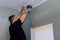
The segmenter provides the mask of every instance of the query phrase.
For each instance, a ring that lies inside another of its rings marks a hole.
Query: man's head
[[[10,21],[11,25],[14,19],[15,15],[11,15],[10,17],[9,15],[9,23]]]

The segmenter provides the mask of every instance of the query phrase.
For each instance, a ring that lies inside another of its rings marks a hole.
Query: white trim
[[[34,6],[32,7],[34,8],[42,4],[43,3],[44,3],[48,0],[33,0],[33,1],[26,4],[25,6],[30,4],[30,5]]]
[[[34,8],[42,4],[43,3],[44,3],[48,0],[44,0],[37,2],[37,4],[32,7]]]

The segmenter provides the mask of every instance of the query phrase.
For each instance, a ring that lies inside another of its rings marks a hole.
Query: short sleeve
[[[18,24],[22,25],[23,24],[19,18],[17,21]]]

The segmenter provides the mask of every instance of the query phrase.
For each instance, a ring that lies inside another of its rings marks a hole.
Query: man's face
[[[14,16],[11,21],[13,23],[15,19],[14,17],[16,16]]]

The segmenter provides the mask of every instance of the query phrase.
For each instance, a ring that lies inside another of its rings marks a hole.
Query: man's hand
[[[25,8],[23,5],[21,8],[21,12],[23,12]]]

